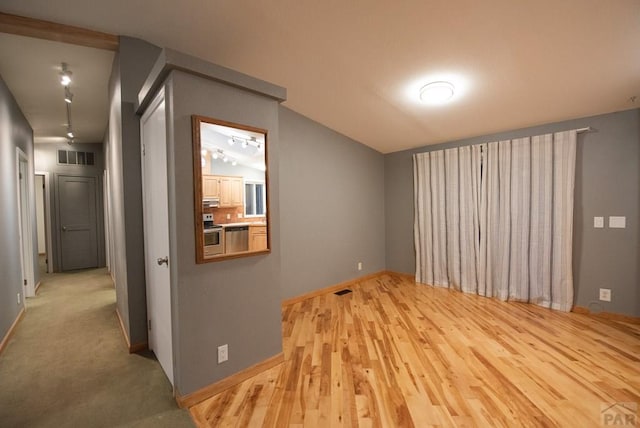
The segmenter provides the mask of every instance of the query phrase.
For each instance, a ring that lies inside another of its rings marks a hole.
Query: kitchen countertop
[[[226,227],[247,226],[266,226],[266,222],[239,222],[235,223],[232,223],[220,224],[223,228]]]

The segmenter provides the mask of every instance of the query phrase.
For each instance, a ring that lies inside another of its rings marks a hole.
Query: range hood
[[[215,197],[211,197],[209,198],[203,198],[203,207],[208,207],[212,208],[215,207],[219,207],[219,198]]]

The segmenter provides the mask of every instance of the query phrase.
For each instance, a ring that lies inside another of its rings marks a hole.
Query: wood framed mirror
[[[196,263],[204,263],[268,253],[270,253],[269,198],[267,161],[268,146],[266,130],[206,117],[194,115],[192,119],[193,151]]]

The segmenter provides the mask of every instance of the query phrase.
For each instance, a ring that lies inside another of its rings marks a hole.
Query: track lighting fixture
[[[68,65],[62,61],[61,66],[60,81],[64,88],[64,100],[66,104],[67,122],[67,134],[68,143],[71,144],[74,142],[74,134],[72,129],[71,110],[71,104],[73,100],[73,95],[69,87],[71,83],[71,76],[72,72],[68,69]]]
[[[228,140],[228,144],[232,145],[239,142],[241,143],[241,147],[244,149],[250,146],[256,147],[259,151],[261,149],[262,145],[261,143],[257,141],[256,137],[246,138],[245,137],[231,136]]]
[[[68,86],[65,86],[65,94],[64,99],[67,103],[71,104],[73,99],[73,95],[70,91]]]
[[[238,165],[237,164],[237,160],[234,158],[228,155],[221,149],[214,149],[216,150],[212,152],[211,156],[213,160],[221,159],[224,163],[229,163],[229,162],[234,166]],[[205,152],[205,150],[202,151]]]
[[[71,78],[72,72],[67,68],[67,64],[63,62],[61,65],[62,70],[60,74],[60,81],[63,86],[68,86],[71,82]]]

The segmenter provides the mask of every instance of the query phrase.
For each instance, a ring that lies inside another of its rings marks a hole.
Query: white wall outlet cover
[[[225,362],[228,360],[228,345],[226,344],[224,345],[218,346],[217,350],[218,354],[218,364]]]
[[[360,272],[362,269],[362,262],[358,262],[357,267]]]
[[[594,217],[594,228],[604,228],[604,217]]]
[[[227,219],[231,219],[231,214],[227,214],[226,217]]]
[[[610,216],[609,219],[609,228],[626,228],[626,217],[624,216]]]
[[[602,301],[610,302],[611,300],[611,289],[601,288],[599,290],[599,300]]]

